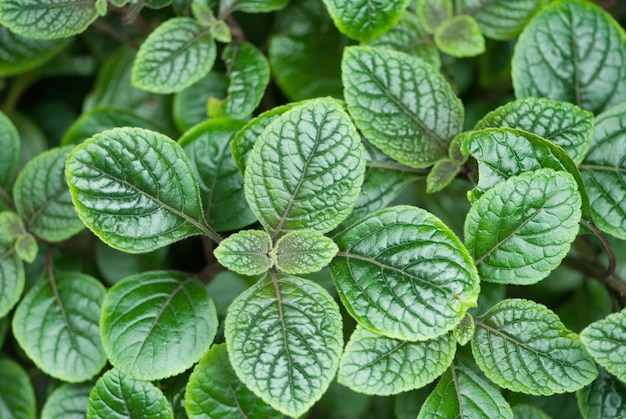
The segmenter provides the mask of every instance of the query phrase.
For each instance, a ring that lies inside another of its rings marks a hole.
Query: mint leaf
[[[52,392],[48,397],[41,411],[41,419],[73,418],[84,417],[86,416],[87,405],[92,385],[63,384]]]
[[[0,112],[0,147],[3,157],[0,161],[0,203],[7,199],[12,185],[19,161],[20,151],[20,139],[16,128],[6,115]]]
[[[391,338],[412,341],[433,339],[453,329],[459,322],[469,307],[476,305],[479,279],[470,256],[455,235],[437,218],[424,210],[407,206],[396,206],[376,212],[349,227],[334,238],[340,251],[329,267],[342,301],[351,315],[365,328]]]
[[[468,250],[474,259],[481,279],[485,281],[509,284],[531,284],[540,281],[559,265],[568,252],[571,244],[578,234],[579,227],[581,199],[575,180],[569,173],[547,169],[541,169],[512,177],[489,190],[477,200],[468,213],[465,223],[465,242]]]
[[[28,375],[18,364],[8,359],[0,359],[0,417],[20,419],[34,419],[36,416],[36,402],[34,390]]]
[[[293,231],[282,236],[277,242],[273,254],[276,266],[279,270],[286,273],[295,275],[316,272],[327,266],[336,254],[338,249],[335,243],[331,239],[320,234],[310,231]]]
[[[219,245],[214,252],[215,256],[219,263],[228,269],[243,275],[259,275],[265,272],[273,265],[273,261],[270,256],[270,251],[272,248],[272,240],[269,234],[264,231],[256,230],[244,230],[236,233],[221,241]]]
[[[592,382],[598,375],[595,365],[578,336],[564,327],[557,315],[544,306],[527,300],[515,299],[508,299],[499,303],[476,321],[476,330],[472,343],[472,351],[478,365],[487,377],[502,387],[517,392],[538,395],[548,395],[578,390]]]
[[[450,332],[432,340],[417,342],[412,342],[388,338],[370,331],[358,325],[346,346],[345,351],[341,359],[338,375],[338,382],[360,393],[380,395],[389,395],[420,388],[431,382],[444,373],[452,361],[456,352],[456,343]]]
[[[417,3],[416,11],[422,25],[428,33],[432,33],[445,21],[453,17],[453,7],[452,0],[422,0]]]
[[[614,313],[608,316],[603,319],[590,324],[580,333],[580,338],[595,361],[620,380],[626,383],[626,365],[624,365],[623,360],[626,355],[626,310],[619,313]]]
[[[130,276],[115,284],[109,291],[104,299],[100,324],[103,347],[112,365],[131,378],[147,380],[157,380],[181,373],[197,362],[208,349],[213,341],[217,328],[217,317],[215,308],[206,290],[198,279],[179,272],[155,271]]]
[[[19,301],[25,286],[25,275],[23,262],[15,251],[13,244],[9,241],[0,241],[0,318],[5,317],[9,312]]]
[[[132,82],[133,86],[152,92],[165,94],[179,92],[190,86],[207,75],[213,66],[216,56],[216,47],[206,28],[192,18],[177,17],[168,20],[160,25],[149,36],[141,46],[132,68]]]
[[[175,123],[180,132],[184,132],[196,125],[205,121],[208,117],[207,105],[210,98],[216,98],[220,99],[226,97],[229,83],[227,76],[218,72],[212,71],[199,81],[185,89],[175,94],[172,106],[172,111]]]
[[[450,86],[434,68],[420,59],[402,53],[368,47],[346,47],[342,64],[342,72],[348,109],[357,126],[366,138],[375,146],[396,160],[409,166],[419,168],[428,167],[447,155],[448,145],[451,139],[461,131],[463,119],[463,108],[461,102],[454,94]]]
[[[543,0],[460,0],[460,13],[471,15],[478,23],[482,32],[488,37],[493,39],[502,40],[510,39],[518,35],[527,23],[532,17],[546,2]]]
[[[434,41],[437,47],[443,52],[449,55],[459,58],[477,56],[485,52],[485,40],[479,27],[477,22],[469,15],[457,15],[442,22],[434,31]]]
[[[65,47],[68,45],[68,39],[41,40],[24,37],[11,31],[6,27],[0,25],[0,76],[9,76],[21,73],[35,68],[43,64],[49,60]]]
[[[599,368],[599,377],[588,386],[576,392],[579,409],[584,418],[620,418],[626,416],[626,384],[604,370],[605,369]]]

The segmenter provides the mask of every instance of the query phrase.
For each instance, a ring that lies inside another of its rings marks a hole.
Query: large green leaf
[[[476,330],[472,343],[472,352],[479,367],[493,381],[500,386],[516,392],[538,395],[550,395],[555,393],[572,392],[582,388],[592,382],[598,374],[593,360],[576,334],[566,329],[557,315],[544,306],[527,300],[515,299],[508,299],[499,303],[476,321]]]
[[[449,55],[460,58],[476,56],[485,52],[485,40],[476,20],[468,15],[458,15],[444,21],[435,29],[434,36],[435,43],[440,50]]]
[[[66,173],[73,201],[80,217],[91,230],[110,246],[131,253],[147,252],[189,236],[203,232],[207,233],[198,186],[192,167],[180,146],[162,134],[139,128],[116,128],[96,135],[74,149],[67,158]]]
[[[41,40],[24,37],[12,32],[4,26],[0,26],[0,76],[9,76],[30,70],[39,66],[48,61],[68,44],[69,39]]]
[[[224,118],[207,120],[187,132],[180,138],[179,143],[184,149],[197,176],[205,214],[208,223],[215,231],[227,231],[240,229],[255,222],[256,218],[249,208],[244,193],[244,180],[237,168],[231,152],[231,142],[234,136],[244,125],[243,121]]]
[[[365,328],[392,338],[411,341],[432,339],[446,333],[457,325],[469,307],[476,305],[479,288],[479,279],[470,256],[458,239],[439,219],[422,209],[406,206],[398,206],[379,211],[354,224],[336,236],[335,241],[339,247],[339,253],[330,266],[333,279],[342,300],[350,314]]]
[[[98,379],[89,396],[87,407],[87,419],[108,419],[112,418],[139,419],[149,418],[154,419],[173,419],[172,409],[160,389],[148,382],[130,379],[115,369],[111,369]]]
[[[326,290],[311,281],[289,276],[277,278],[271,275],[258,282],[241,295],[231,304],[225,323],[225,332],[231,363],[240,380],[251,390],[278,411],[297,418],[304,413],[325,393],[337,370],[343,345],[341,318],[338,306]]]
[[[442,419],[457,418],[490,419],[496,418],[513,419],[513,413],[511,408],[498,389],[467,367],[454,363],[442,377],[436,387],[423,404],[417,419]]]
[[[185,390],[185,407],[190,419],[217,418],[253,418],[276,419],[284,417],[262,401],[240,381],[230,363],[226,346],[224,343],[212,347],[210,351],[206,354],[194,369]]]
[[[115,284],[109,291],[104,299],[100,321],[102,341],[105,351],[111,364],[130,378],[149,380],[157,380],[181,373],[192,366],[205,354],[212,343],[217,330],[217,313],[208,293],[198,279],[180,272],[156,271],[138,274],[126,278]]]
[[[465,223],[465,241],[468,251],[474,259],[480,276],[483,281],[511,284],[530,284],[540,281],[559,265],[568,252],[571,244],[578,234],[581,215],[581,198],[574,178],[569,173],[550,169],[540,169],[512,177],[489,190],[477,200],[468,213]]]
[[[198,82],[178,93],[174,97],[172,108],[174,120],[179,131],[184,132],[196,125],[206,120],[208,116],[207,104],[211,97],[221,99],[226,97],[229,83],[226,75],[218,72],[212,71]]]
[[[0,359],[0,417],[4,418],[21,419],[35,419],[37,410],[34,389],[27,374],[20,365],[8,359]]]
[[[245,194],[251,209],[263,226],[276,237],[282,232],[306,229],[324,233],[331,230],[340,224],[350,213],[358,196],[365,168],[364,150],[358,135],[347,114],[336,101],[329,99],[318,99],[303,104],[288,111],[265,129],[257,141],[249,158],[245,173]]]
[[[448,333],[432,340],[417,342],[411,342],[388,338],[370,331],[358,325],[346,346],[345,351],[341,359],[338,375],[338,382],[360,393],[380,395],[389,395],[420,388],[431,382],[444,373],[452,361],[456,352],[456,342],[452,334]]]
[[[40,154],[28,162],[21,171],[14,185],[13,193],[16,207],[28,230],[42,239],[52,242],[62,241],[81,231],[84,227],[73,206],[64,171],[66,159],[72,148],[72,147],[55,148]]]
[[[461,13],[472,15],[479,25],[481,30],[487,37],[500,40],[510,39],[516,36],[523,28],[530,19],[541,7],[546,2],[543,0],[461,0],[458,2]]]
[[[228,269],[243,275],[259,275],[264,273],[274,264],[270,254],[272,247],[272,240],[270,235],[264,231],[256,230],[244,230],[236,233],[221,241],[219,245],[214,252],[215,256],[219,263]]]
[[[79,273],[66,273],[40,279],[28,292],[18,305],[12,323],[14,336],[27,355],[42,371],[51,376],[67,382],[82,382],[95,376],[105,365],[106,357],[101,344],[99,323],[100,309],[105,293],[103,285],[93,277]]]
[[[513,101],[490,112],[475,125],[475,129],[495,128],[506,127],[521,129],[535,134],[550,141],[564,149],[576,164],[581,163],[589,147],[594,128],[594,121],[593,114],[571,103],[543,98],[530,97]]]
[[[18,302],[24,289],[25,281],[24,264],[15,251],[12,242],[7,240],[0,240],[0,318],[4,317]]]
[[[516,97],[521,98],[533,96],[568,101],[595,113],[601,112],[623,101],[626,96],[626,35],[623,28],[606,12],[590,2],[581,0],[555,1],[536,15],[526,27],[519,38],[512,61],[512,76]]]
[[[287,233],[278,240],[272,254],[276,267],[281,271],[290,274],[296,275],[316,272],[327,266],[339,250],[333,240],[318,233],[304,230]]]
[[[106,3],[102,0],[2,0],[0,4],[0,23],[19,35],[30,38],[48,39],[68,37],[83,32],[99,15],[99,9],[104,4],[106,12]]]
[[[41,419],[56,419],[60,418],[67,419],[84,419],[86,415],[88,400],[92,385],[63,384],[52,392],[46,400],[41,412]]]
[[[161,24],[145,41],[140,48],[132,68],[132,82],[134,86],[155,93],[170,93],[179,92],[190,86],[207,75],[213,66],[216,56],[216,45],[206,29],[193,18],[177,17],[168,20]]]
[[[622,382],[601,368],[598,378],[590,385],[578,391],[576,395],[579,408],[582,415],[585,419],[608,418],[621,418],[626,417],[626,384]]]
[[[356,0],[347,3],[337,0],[323,0],[335,24],[340,31],[351,38],[366,42],[382,34],[391,28],[398,20],[409,4],[410,0],[388,0],[384,1]]]
[[[450,86],[434,68],[418,58],[402,53],[362,46],[345,48],[342,66],[342,75],[348,109],[358,128],[371,143],[393,158],[412,167],[422,168],[432,165],[439,159],[447,155],[448,145],[452,138],[461,131],[463,120],[463,108],[461,102],[454,94]]]
[[[612,314],[603,319],[588,325],[580,334],[581,339],[594,359],[609,372],[614,375],[622,381],[626,383],[626,365],[623,363],[626,356],[626,311]]]
[[[20,140],[17,129],[9,119],[0,111],[0,148],[2,151],[2,159],[0,159],[0,204],[5,200],[9,200],[9,192],[12,186],[16,170],[18,166],[20,153]]]

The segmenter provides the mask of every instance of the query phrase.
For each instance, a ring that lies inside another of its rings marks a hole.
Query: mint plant
[[[609,418],[626,416],[626,262],[626,177],[626,8],[618,3],[577,0],[392,0],[385,2],[318,0],[114,0],[72,1],[0,0],[0,417],[175,418],[559,418]]]

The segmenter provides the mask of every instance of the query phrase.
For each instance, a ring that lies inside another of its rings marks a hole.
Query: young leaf
[[[502,40],[510,39],[519,34],[519,33],[534,14],[542,7],[545,1],[540,0],[460,0],[460,13],[471,15],[477,21],[482,32],[488,37],[493,39]]]
[[[307,102],[287,112],[268,126],[258,139],[249,158],[245,173],[245,194],[251,209],[263,226],[276,237],[283,232],[306,229],[323,233],[331,230],[340,224],[350,213],[358,196],[365,167],[364,151],[358,135],[349,117],[335,100],[319,99]]]
[[[311,281],[289,276],[277,278],[271,275],[258,282],[241,295],[231,304],[225,323],[225,334],[231,363],[240,380],[250,389],[275,409],[289,416],[298,417],[304,413],[325,393],[337,370],[343,345],[341,318],[338,306],[326,290]]]
[[[214,252],[215,256],[219,263],[228,269],[243,275],[259,275],[267,271],[273,265],[273,261],[270,256],[270,251],[272,248],[272,240],[269,234],[264,231],[256,230],[242,230],[221,241],[219,245]]]
[[[568,101],[595,113],[599,113],[621,102],[626,95],[626,36],[623,29],[609,14],[590,2],[579,0],[553,2],[536,15],[526,27],[519,38],[512,61],[512,76],[516,97],[521,98],[533,96]]]
[[[412,342],[388,338],[370,331],[358,325],[346,346],[345,351],[341,359],[338,375],[338,382],[360,393],[380,395],[389,395],[420,388],[431,382],[444,373],[452,361],[456,352],[456,342],[452,334],[448,333],[432,340],[417,342]]]
[[[445,21],[453,17],[453,7],[452,0],[422,0],[417,3],[416,11],[422,25],[428,33],[432,33]]]
[[[485,281],[509,284],[533,284],[544,278],[559,265],[568,252],[571,244],[578,234],[581,215],[581,199],[575,180],[569,173],[547,169],[540,169],[512,177],[489,190],[474,203],[467,216],[464,230],[467,249],[474,259],[481,279]]]
[[[434,68],[420,59],[402,53],[368,47],[346,47],[342,64],[342,74],[349,111],[359,129],[371,143],[396,160],[409,166],[419,168],[428,167],[447,155],[448,145],[451,139],[461,131],[463,120],[463,108],[461,102],[454,94],[450,86]]]
[[[192,167],[180,146],[162,134],[139,128],[116,128],[96,135],[74,149],[67,158],[66,173],[73,202],[82,220],[95,234],[112,247],[131,253],[149,252],[186,237],[204,232],[210,234],[204,224],[204,216],[197,182]]]
[[[620,380],[626,383],[626,366],[623,361],[626,354],[626,311],[612,314],[603,319],[588,325],[580,334],[580,338],[595,361]]]
[[[64,273],[51,278],[45,277],[39,280],[28,292],[18,305],[12,323],[14,335],[20,346],[28,356],[42,371],[51,376],[67,382],[82,382],[95,376],[105,365],[106,357],[101,345],[99,324],[100,307],[106,291],[102,284],[94,278],[81,273]]]
[[[0,417],[4,418],[27,419],[35,419],[37,410],[34,390],[28,375],[20,365],[8,359],[0,359]]]
[[[626,385],[600,367],[598,378],[588,386],[576,392],[579,409],[584,418],[622,418],[626,416]]]
[[[438,192],[442,190],[451,183],[459,172],[462,166],[462,163],[447,158],[443,158],[436,163],[428,174],[426,182],[426,192],[431,193]]]
[[[210,37],[208,30],[194,19],[183,17],[176,17],[168,20],[160,25],[150,35],[141,46],[139,50],[131,72],[133,85],[150,92],[166,94],[182,91],[207,75],[213,66],[216,56],[216,48],[214,40]]]
[[[288,274],[296,275],[316,272],[327,266],[338,251],[336,244],[331,239],[320,234],[310,231],[295,231],[286,234],[279,239],[273,252],[277,269]]]
[[[197,365],[190,376],[185,392],[185,407],[190,419],[211,418],[254,418],[279,419],[284,417],[262,401],[240,381],[230,363],[225,343],[213,346]]]
[[[45,39],[62,38],[78,34],[84,31],[99,15],[98,6],[101,0],[2,0],[0,4],[0,23],[19,35],[29,38]]]
[[[0,212],[0,238],[3,242],[5,241],[9,242],[14,240],[18,238],[26,233],[26,231],[21,218],[15,212],[9,211]]]
[[[46,400],[41,412],[41,419],[56,419],[60,418],[69,419],[77,419],[86,417],[86,413],[89,396],[92,386],[90,385],[63,384],[52,392]]]
[[[25,277],[24,266],[22,261],[15,251],[12,242],[2,240],[0,243],[0,318],[4,318],[20,299],[25,285]]]
[[[287,6],[288,0],[220,0],[220,15],[229,14],[235,11],[238,11],[250,13],[264,13],[279,10]]]
[[[454,336],[459,345],[463,346],[467,344],[472,338],[475,332],[475,326],[474,317],[468,313],[463,318],[454,330]]]
[[[17,130],[11,121],[0,111],[0,148],[2,151],[2,159],[0,159],[0,203],[9,196],[9,192],[11,188],[19,161],[20,151],[20,139]]]
[[[103,302],[100,323],[103,347],[112,365],[129,377],[151,381],[168,377],[181,373],[197,362],[208,349],[213,341],[217,330],[217,317],[215,308],[206,290],[198,279],[179,272],[155,271],[130,276],[115,284],[108,292]]]
[[[64,171],[66,159],[72,148],[72,147],[55,148],[40,154],[28,162],[21,171],[14,185],[13,192],[16,207],[19,214],[25,222],[27,230],[46,241],[57,242],[65,240],[84,229],[84,225],[77,215],[71,200]]]
[[[338,29],[349,37],[364,42],[366,42],[380,35],[390,29],[398,20],[409,4],[409,0],[388,0],[384,2],[379,2],[364,0],[358,0],[347,3],[337,0],[323,0],[328,9],[329,13]]]
[[[476,56],[485,52],[485,40],[477,22],[470,15],[457,15],[444,21],[434,30],[434,40],[437,47],[443,52],[449,55],[460,58]]]
[[[67,47],[69,39],[42,40],[29,38],[21,36],[11,31],[6,27],[0,25],[0,76],[4,77],[22,73],[37,67],[48,61],[66,46]]]
[[[249,208],[244,193],[244,178],[237,169],[231,153],[231,142],[235,134],[244,126],[244,122],[225,118],[207,120],[196,126],[184,134],[179,141],[189,159],[198,179],[201,197],[208,224],[216,231],[227,231],[240,229],[255,222],[256,218]]]
[[[341,298],[349,313],[364,327],[380,334],[396,339],[412,341],[433,339],[453,329],[459,322],[468,308],[475,305],[479,290],[479,278],[470,256],[457,238],[439,219],[422,209],[406,206],[398,206],[379,211],[359,221],[336,236],[335,240],[340,250],[330,266],[332,276]]]
[[[198,82],[178,93],[174,97],[172,107],[172,111],[175,123],[180,132],[184,132],[196,125],[208,119],[207,104],[210,98],[222,98],[226,97],[229,84],[228,77],[221,73],[213,71]]]
[[[472,352],[477,363],[486,376],[500,386],[516,392],[538,395],[550,395],[555,393],[572,392],[582,388],[592,382],[598,375],[594,362],[577,335],[564,327],[557,315],[544,306],[527,300],[515,299],[508,299],[499,303],[476,321],[476,330],[472,343]]]
[[[436,387],[423,404],[417,419],[437,419],[460,418],[493,419],[494,418],[513,419],[513,413],[510,406],[501,394],[499,390],[465,366],[456,363],[451,365],[447,372],[443,375]]]
[[[32,263],[35,259],[37,255],[38,251],[38,245],[36,240],[33,235],[26,233],[19,236],[16,240],[14,244],[14,248],[16,253],[20,259],[28,263]]]
[[[167,400],[161,391],[151,383],[128,378],[116,369],[111,369],[102,375],[96,383],[89,396],[87,407],[87,419],[107,419],[115,417],[124,418],[140,418],[173,419],[172,410]]]

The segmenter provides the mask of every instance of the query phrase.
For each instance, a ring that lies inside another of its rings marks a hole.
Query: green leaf
[[[273,261],[270,256],[270,251],[272,248],[272,240],[269,234],[264,231],[256,230],[242,230],[221,241],[219,245],[214,252],[215,256],[219,263],[228,269],[243,275],[259,275],[267,271],[273,265]]]
[[[340,224],[350,213],[358,196],[365,167],[364,151],[358,135],[347,114],[336,101],[329,99],[317,99],[293,108],[269,125],[259,137],[249,158],[245,173],[245,194],[251,209],[263,226],[276,237],[283,232],[306,229],[323,233],[331,230]]]
[[[151,383],[144,381],[134,380],[126,377],[116,369],[108,371],[99,378],[89,396],[87,407],[87,419],[104,419],[117,418],[140,419],[144,418],[159,419],[173,419],[172,410],[167,400],[161,391]]]
[[[5,317],[9,312],[18,302],[24,289],[25,283],[25,275],[23,262],[15,251],[13,243],[9,242],[0,241],[0,318]]]
[[[84,227],[73,206],[64,171],[66,159],[72,148],[72,146],[56,148],[40,154],[28,162],[21,171],[14,185],[13,193],[16,207],[19,214],[25,222],[27,230],[46,241],[57,242],[65,240],[81,231]]]
[[[194,126],[208,119],[207,104],[210,98],[222,98],[226,97],[229,83],[227,78],[224,74],[216,72],[210,72],[207,76],[174,96],[172,112],[176,125],[181,132],[185,132]]]
[[[264,13],[279,10],[287,6],[288,0],[220,0],[220,15],[232,13],[234,11],[238,11],[250,13]]]
[[[379,211],[361,220],[336,236],[335,241],[339,248],[339,253],[330,266],[333,279],[341,298],[349,313],[365,328],[392,338],[412,341],[433,339],[453,329],[459,322],[469,307],[475,306],[479,290],[479,278],[469,255],[456,236],[436,217],[422,209],[406,206],[398,206]]]
[[[186,237],[205,231],[203,210],[197,182],[192,167],[180,146],[162,134],[139,128],[116,128],[96,135],[74,149],[67,158],[66,173],[73,202],[82,220],[95,234],[112,247],[131,253],[149,252]]]
[[[424,28],[428,33],[432,33],[444,22],[453,17],[453,5],[451,0],[422,0],[417,3],[416,12]]]
[[[97,1],[73,0],[2,0],[0,4],[0,23],[19,35],[30,38],[44,39],[63,38],[82,33],[98,16]]]
[[[525,28],[518,40],[512,62],[512,75],[516,98],[535,96],[571,102],[594,113],[598,113],[622,102],[626,94],[626,35],[618,23],[606,12],[599,7],[587,1],[575,0],[554,2],[537,14]]]
[[[370,331],[358,325],[346,346],[344,353],[341,359],[338,375],[338,382],[360,393],[379,395],[389,395],[420,388],[431,382],[444,373],[452,361],[456,351],[456,341],[450,332],[432,340],[417,342],[413,342],[388,338]]]
[[[283,272],[295,275],[316,272],[328,265],[336,254],[338,250],[337,246],[331,239],[320,234],[310,231],[293,231],[282,236],[277,242],[273,254],[275,261],[276,267]]]
[[[210,24],[209,29],[210,35],[217,41],[224,43],[229,43],[232,41],[232,37],[230,29],[228,25],[225,21],[219,20],[215,20]],[[268,67],[268,77],[269,75],[269,65]]]
[[[355,0],[348,3],[337,0],[323,0],[337,28],[349,37],[364,42],[366,42],[382,34],[391,28],[398,20],[409,4],[409,0],[389,0],[382,2],[363,0]]]
[[[216,56],[216,45],[205,28],[193,18],[178,17],[169,19],[160,25],[149,36],[141,46],[137,54],[131,73],[133,86],[151,92],[165,94],[179,92],[192,85],[207,75],[213,66]]]
[[[491,419],[495,418],[512,419],[513,413],[508,403],[501,395],[499,390],[465,366],[454,363],[442,377],[436,387],[423,404],[417,419],[437,419],[460,418]]]
[[[445,158],[440,160],[436,163],[428,174],[426,182],[426,192],[431,193],[438,192],[442,190],[452,182],[460,171],[463,164],[449,158]]]
[[[463,346],[467,344],[472,338],[475,332],[475,326],[474,317],[468,313],[467,313],[460,322],[454,330],[454,336],[459,345]]]
[[[0,111],[0,148],[2,151],[2,159],[0,159],[0,202],[8,195],[14,180],[15,172],[18,166],[20,153],[20,138],[17,129],[9,119]]]
[[[457,15],[444,21],[434,30],[434,41],[436,46],[443,52],[449,55],[460,58],[477,56],[485,52],[485,40],[477,22],[470,15]]]
[[[626,366],[623,361],[626,354],[626,311],[609,315],[603,319],[590,324],[580,333],[580,338],[595,361],[620,380],[626,383]]]
[[[188,369],[204,355],[213,341],[217,328],[217,317],[214,305],[208,293],[199,280],[180,272],[166,271],[153,271],[130,276],[115,284],[108,292],[103,302],[100,322],[103,347],[111,364],[129,377],[152,381],[176,375]]]
[[[48,61],[68,45],[68,39],[43,40],[24,37],[12,32],[4,26],[0,26],[0,76],[4,77],[22,73],[40,66]]]
[[[37,410],[34,390],[28,375],[18,364],[8,359],[0,359],[0,417],[18,419],[35,419]]]
[[[231,363],[238,377],[251,390],[278,411],[296,418],[304,413],[325,393],[337,370],[343,345],[341,318],[338,306],[326,290],[311,281],[289,276],[279,278],[268,276],[251,287],[232,303],[225,322],[225,332]]]
[[[518,299],[508,299],[499,303],[476,321],[476,330],[472,343],[472,352],[478,365],[487,377],[502,387],[517,392],[538,395],[550,395],[556,393],[572,392],[582,388],[592,382],[598,374],[593,360],[576,334],[566,329],[556,314],[544,306],[531,301]]]
[[[52,278],[46,277],[39,280],[28,292],[18,305],[12,323],[14,335],[20,346],[28,356],[42,371],[51,376],[67,382],[82,382],[95,376],[105,365],[106,357],[101,345],[99,324],[100,307],[106,291],[102,284],[94,278],[81,273],[63,273]]]
[[[463,108],[461,102],[454,94],[450,86],[434,68],[420,59],[402,53],[368,47],[346,47],[342,64],[343,78],[348,109],[356,124],[363,134],[371,143],[396,160],[409,166],[419,168],[428,167],[447,154],[449,141],[461,131],[463,120]]]
[[[227,231],[240,229],[255,222],[256,218],[249,208],[244,193],[244,178],[237,169],[231,153],[231,142],[235,134],[244,126],[244,122],[225,118],[207,120],[196,126],[184,134],[179,141],[189,159],[198,179],[201,197],[208,224],[216,231]]]
[[[4,211],[0,213],[0,237],[4,237],[8,241],[12,241],[16,239],[26,233],[23,223],[19,215],[11,211]]]
[[[553,419],[540,409],[532,405],[526,404],[516,404],[513,408],[514,419]]]
[[[475,125],[476,130],[491,128],[509,127],[524,130],[537,135],[550,141],[564,149],[576,164],[580,164],[588,150],[594,129],[594,121],[593,114],[570,103],[543,98],[530,97],[513,101],[490,112]]]
[[[541,0],[460,0],[460,12],[465,14],[472,15],[478,23],[481,30],[487,37],[499,40],[504,40],[513,38],[519,34],[523,28],[531,18],[546,2]]]
[[[209,5],[197,1],[191,2],[191,8],[192,16],[203,26],[208,27],[217,20],[212,9],[211,9]]]
[[[626,384],[620,381],[615,377],[600,368],[600,372],[598,378],[588,386],[580,390],[576,394],[577,400],[580,412],[585,419],[604,418],[623,418],[626,414]]]
[[[474,204],[467,215],[464,231],[465,243],[470,254],[475,261],[481,279],[485,281],[509,284],[533,284],[544,278],[559,265],[568,252],[571,244],[578,234],[581,215],[581,199],[575,180],[569,173],[547,169],[541,169],[512,177],[489,190]]]
[[[35,259],[38,253],[38,247],[37,242],[33,235],[26,233],[19,236],[14,244],[14,248],[16,253],[20,259],[28,263],[32,263]]]
[[[598,116],[595,121],[594,133],[587,157],[580,166],[581,173],[587,187],[594,222],[602,230],[620,239],[626,239],[626,201],[622,198],[626,192],[626,163],[622,158],[626,144],[626,104],[622,104]]]
[[[185,407],[190,419],[211,418],[257,418],[278,419],[284,417],[262,401],[240,381],[230,363],[227,350],[226,344],[213,345],[210,351],[206,354],[194,369],[189,378],[185,393]]]
[[[63,384],[52,392],[48,397],[41,412],[41,419],[56,419],[60,418],[69,419],[78,419],[85,418],[89,396],[92,386],[88,385]]]

